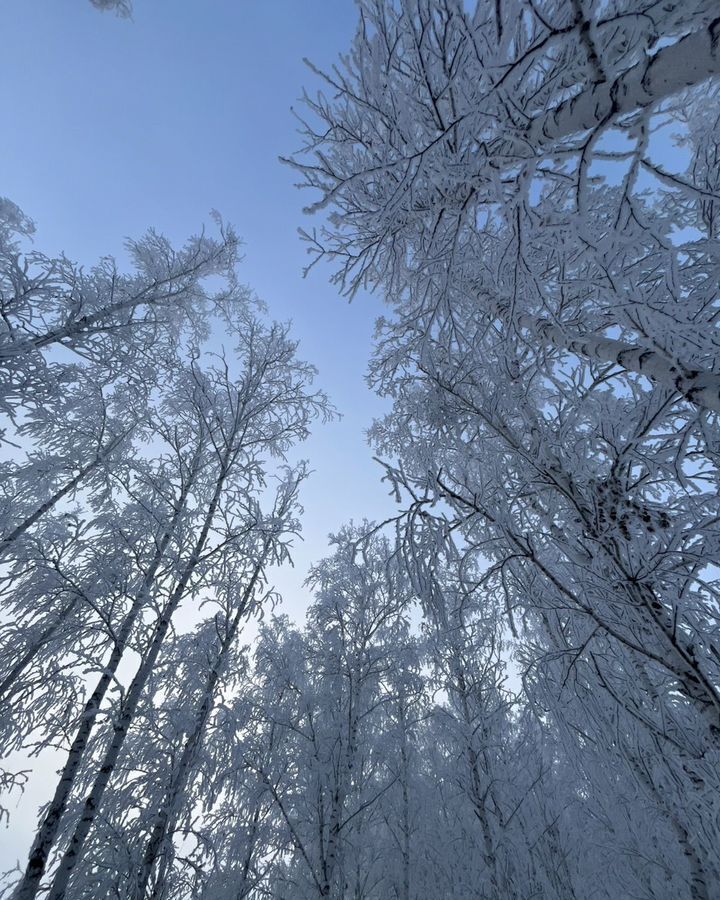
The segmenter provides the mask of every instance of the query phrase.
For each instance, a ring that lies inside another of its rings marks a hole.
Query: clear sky
[[[208,211],[217,208],[244,238],[246,258],[240,274],[266,302],[274,319],[292,319],[303,357],[319,368],[318,385],[326,390],[345,418],[318,430],[303,451],[316,471],[304,492],[304,542],[296,552],[297,569],[277,576],[288,613],[300,617],[307,599],[300,586],[311,562],[327,554],[326,535],[348,520],[386,516],[393,508],[365,441],[364,431],[384,407],[364,384],[374,318],[382,311],[378,300],[365,296],[348,305],[328,282],[329,269],[317,268],[306,281],[300,275],[307,258],[297,233],[309,195],[293,189],[294,174],[276,159],[297,149],[300,141],[291,111],[304,87],[316,84],[302,57],[325,69],[349,45],[356,21],[351,0],[135,0],[132,22],[98,12],[85,0],[4,0],[0,5],[1,194],[9,197],[37,222],[37,248],[52,254],[61,250],[87,265],[106,254],[122,255],[122,240],[154,226],[179,243],[209,220]],[[29,790],[8,831],[0,832],[0,870],[25,854],[38,804],[45,800],[55,779],[52,758],[38,764]]]
[[[37,222],[36,245],[45,252],[65,251],[70,257],[90,264],[103,254],[121,254],[123,237],[140,235],[151,224],[178,242],[199,229],[214,208],[235,225],[246,244],[241,275],[267,303],[272,317],[293,320],[302,355],[319,369],[318,385],[328,392],[344,420],[318,430],[302,451],[316,471],[304,492],[306,541],[297,551],[297,571],[278,577],[290,611],[297,615],[304,604],[296,594],[310,562],[326,554],[326,535],[347,520],[380,517],[392,508],[365,441],[364,431],[383,408],[363,383],[375,317],[382,311],[378,299],[363,296],[349,305],[328,282],[329,267],[318,267],[303,281],[301,271],[307,258],[296,228],[308,222],[301,209],[311,196],[292,187],[297,175],[277,161],[301,144],[291,106],[297,106],[303,87],[316,88],[318,83],[302,61],[305,56],[324,69],[349,45],[357,20],[353,0],[135,0],[132,22],[96,11],[87,0],[4,0],[0,17],[3,51],[0,58],[3,125],[1,190]]]

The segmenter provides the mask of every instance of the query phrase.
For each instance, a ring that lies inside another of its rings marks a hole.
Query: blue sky
[[[302,61],[304,56],[325,69],[349,46],[357,18],[352,0],[136,0],[132,22],[96,11],[87,0],[5,0],[0,14],[3,128],[1,193],[13,199],[37,224],[36,245],[45,252],[61,251],[89,265],[103,254],[122,255],[122,240],[153,225],[178,243],[209,221],[208,212],[214,208],[235,225],[246,244],[241,276],[265,300],[274,319],[292,319],[303,357],[320,369],[319,381],[343,415],[342,421],[319,429],[302,450],[316,472],[303,493],[305,542],[296,553],[297,569],[277,576],[289,613],[299,615],[306,602],[299,587],[310,563],[327,553],[326,535],[347,520],[384,516],[393,508],[365,442],[364,431],[384,407],[364,384],[374,318],[382,311],[379,299],[362,296],[349,305],[328,282],[329,268],[318,266],[305,281],[300,274],[307,258],[296,228],[310,224],[301,209],[311,196],[292,187],[297,175],[277,161],[301,144],[291,106],[297,106],[303,88],[319,85]]]

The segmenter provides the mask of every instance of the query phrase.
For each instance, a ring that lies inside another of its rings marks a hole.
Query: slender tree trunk
[[[174,849],[171,845],[161,859],[158,872],[150,896],[151,900],[164,900],[167,893],[167,888],[168,874],[172,867],[174,859]]]
[[[223,670],[227,655],[233,645],[241,622],[248,608],[252,594],[263,570],[268,550],[267,546],[241,597],[240,603],[226,633],[214,663],[208,674],[202,699],[196,712],[194,728],[187,738],[176,770],[162,805],[158,813],[146,847],[136,889],[136,900],[141,900],[145,895],[155,863],[161,851],[173,822],[177,817],[181,800],[185,792],[214,703],[215,691]]]
[[[184,596],[191,577],[200,561],[219,502],[227,475],[230,453],[229,449],[224,455],[214,493],[206,514],[201,531],[197,539],[190,557],[173,592],[164,607],[155,625],[148,651],[131,684],[113,728],[113,736],[104,756],[69,843],[56,872],[47,900],[64,900],[70,876],[80,858],[106,788],[112,776],[123,745],[135,715],[140,697],[153,669],[170,626],[173,615]],[[18,896],[15,900],[26,900]]]
[[[341,793],[340,785],[336,784],[333,792],[328,832],[326,859],[326,864],[324,870],[324,878],[321,895],[323,897],[331,897],[339,848],[342,808],[344,799]]]
[[[569,900],[576,900],[576,895],[567,861],[567,856],[563,849],[557,824],[553,822],[548,829],[548,843],[551,853],[549,860],[543,855],[543,862],[552,880],[555,884],[561,898]]]
[[[399,718],[401,729],[401,757],[402,777],[401,781],[402,797],[402,827],[403,831],[402,852],[402,870],[403,876],[400,900],[410,900],[410,876],[411,869],[410,865],[411,845],[408,782],[409,764],[407,746],[407,731],[404,701],[401,699],[399,707]]]
[[[674,810],[670,809],[663,793],[658,790],[650,778],[646,775],[640,762],[628,749],[623,753],[639,781],[656,800],[658,807],[667,818],[672,827],[683,855],[688,865],[690,896],[691,900],[712,900],[708,887],[708,880],[704,866],[691,840],[687,830]]]
[[[343,764],[338,766],[337,778],[333,788],[328,829],[327,847],[323,867],[323,880],[320,893],[320,897],[332,897],[336,871],[341,851],[341,841],[342,821],[347,792],[347,783],[355,761],[358,721],[354,709],[352,689],[349,702],[348,727],[346,747]]]
[[[252,825],[243,862],[242,871],[242,880],[240,886],[237,891],[237,896],[236,900],[244,900],[256,884],[250,882],[250,869],[255,853],[260,815],[260,807],[258,802],[253,812]]]
[[[691,842],[687,831],[675,816],[671,816],[671,820],[680,846],[688,865],[690,878],[689,883],[691,900],[711,900],[704,868],[696,851]]]
[[[707,725],[714,744],[720,744],[720,696],[716,687],[703,670],[692,648],[682,637],[665,611],[662,604],[649,586],[634,581],[628,577],[626,582],[629,592],[636,600],[652,625],[653,637],[659,641],[667,660],[667,667],[677,678],[685,695],[699,711]]]
[[[697,406],[720,413],[720,373],[686,370],[679,361],[672,360],[660,352],[614,339],[592,335],[574,335],[563,328],[547,320],[521,314],[517,319],[517,323],[558,349],[567,351],[589,360],[605,364],[616,364],[624,369],[644,376],[656,383],[682,395],[685,399]]]
[[[490,880],[493,898],[503,896],[500,892],[500,882],[498,874],[498,862],[493,839],[485,801],[480,772],[480,763],[478,754],[472,742],[472,738],[468,738],[466,749],[466,756],[470,770],[471,782],[470,798],[474,809],[475,815],[480,824],[484,848],[483,856]],[[465,728],[474,734],[467,696],[467,687],[462,667],[458,664],[456,668],[456,679],[462,705]]]
[[[33,843],[24,875],[13,895],[13,900],[33,900],[36,896],[71,792],[84,757],[97,716],[106,694],[115,676],[138,616],[148,600],[156,575],[185,508],[196,470],[194,468],[180,495],[170,525],[163,535],[133,603],[124,620],[116,637],[110,657],[92,694],[86,703],[78,728],[53,797]]]

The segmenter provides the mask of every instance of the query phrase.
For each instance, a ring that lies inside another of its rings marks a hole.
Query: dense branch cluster
[[[393,402],[392,412],[373,427],[372,438],[392,487],[408,508],[396,528],[418,596],[433,615],[445,602],[431,556],[452,540],[479,611],[498,618],[497,635],[510,638],[520,687],[512,720],[532,711],[545,740],[553,742],[551,789],[557,821],[581,815],[581,833],[603,828],[579,857],[573,849],[564,886],[534,888],[527,870],[492,874],[506,847],[516,862],[533,836],[511,837],[498,813],[487,856],[485,896],[719,896],[717,759],[720,749],[720,649],[718,642],[718,331],[717,187],[719,26],[716,5],[707,3],[457,2],[450,0],[365,1],[352,51],[323,79],[328,92],[306,97],[306,150],[291,161],[306,187],[321,194],[309,210],[329,212],[321,230],[306,234],[310,252],[335,264],[335,282],[352,296],[363,286],[381,290],[394,313],[380,325],[370,381]],[[611,848],[617,881],[587,869],[604,855]],[[674,853],[683,886],[662,881],[663,861]],[[538,750],[517,756],[516,784]],[[635,817],[643,815],[669,829],[665,838]],[[620,857],[633,859],[629,872],[618,873]],[[558,798],[556,776],[574,799]],[[570,837],[562,833],[556,847],[567,852]],[[484,816],[494,807],[485,794]]]

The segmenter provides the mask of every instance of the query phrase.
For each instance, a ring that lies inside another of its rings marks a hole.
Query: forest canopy
[[[720,511],[718,504],[720,385],[720,20],[715,0],[357,0],[355,37],[326,71],[309,62],[296,145],[281,159],[304,190],[309,219],[300,230],[314,268],[356,304],[374,290],[385,302],[368,365],[368,383],[388,412],[367,425],[369,450],[398,511],[360,520],[353,508],[309,571],[304,622],[288,615],[273,580],[292,560],[303,526],[303,490],[312,473],[301,444],[341,412],[293,334],[243,281],[237,232],[219,216],[180,246],[153,228],[89,268],[35,246],[34,224],[11,198],[0,201],[0,817],[13,829],[16,804],[39,753],[55,753],[28,858],[4,875],[0,896],[9,900],[471,900],[720,900]],[[90,0],[106,17],[102,26],[140,28],[126,0]]]

